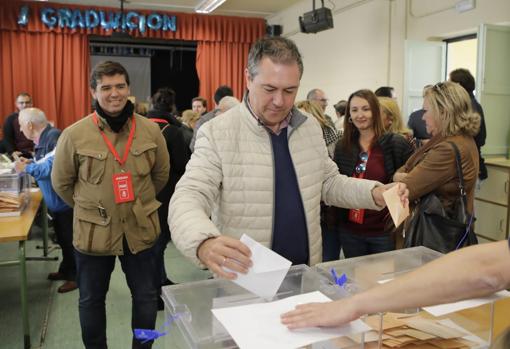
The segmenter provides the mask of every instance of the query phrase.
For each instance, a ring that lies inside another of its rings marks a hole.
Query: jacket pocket
[[[73,243],[78,250],[91,253],[103,253],[111,251],[111,216],[103,217],[100,215],[98,209],[86,208],[75,204],[74,211],[74,215],[75,219],[74,224],[74,234]]]
[[[154,200],[146,204],[142,204],[140,199],[137,199],[135,203],[132,208],[134,214],[138,225],[141,238],[143,242],[150,244],[155,241],[158,236],[160,232],[160,226],[158,216],[158,209],[161,205],[160,201]]]
[[[153,167],[156,160],[156,151],[157,145],[154,143],[144,143],[144,144],[131,147],[130,152],[134,157],[134,165],[137,175],[141,176],[145,176],[149,175]]]
[[[104,175],[106,164],[107,152],[103,151],[93,150],[81,149],[76,151],[79,158],[80,168],[79,173],[80,179],[85,181],[91,184],[98,184],[102,182]]]

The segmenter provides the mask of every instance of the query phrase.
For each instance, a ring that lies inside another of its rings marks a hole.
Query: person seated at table
[[[54,223],[54,229],[57,236],[58,242],[62,250],[63,257],[57,272],[53,272],[48,275],[48,280],[66,280],[57,290],[60,293],[65,293],[76,289],[76,268],[72,243],[73,233],[73,209],[66,204],[55,192],[53,189],[50,176],[53,164],[54,150],[61,132],[60,130],[51,126],[48,122],[45,113],[41,110],[37,108],[27,108],[19,112],[19,122],[21,130],[27,139],[34,141],[35,145],[35,161],[33,162],[22,157],[15,164],[15,168],[18,173],[25,172],[35,178],[41,190],[44,199]]]

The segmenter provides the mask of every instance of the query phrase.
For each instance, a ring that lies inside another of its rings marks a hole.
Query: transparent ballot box
[[[30,197],[29,193],[30,181],[30,177],[26,174],[17,174],[12,170],[8,170],[0,173],[0,217],[11,216],[19,216],[27,205]]]
[[[274,298],[269,300],[262,299],[234,283],[223,279],[213,279],[163,287],[163,297],[165,304],[165,319],[170,320],[171,324],[167,329],[168,333],[164,336],[165,348],[191,348],[195,349],[214,348],[238,348],[232,337],[212,313],[211,309],[221,308],[258,303],[277,301],[285,298],[315,291],[319,291],[331,299],[337,299],[347,296],[343,290],[306,265],[298,265],[291,267]],[[358,348],[363,348],[363,334],[358,334],[357,342],[344,337],[339,337],[328,341],[311,344],[303,348],[315,349]]]
[[[494,302],[489,302],[478,306],[441,314],[441,310],[446,308],[402,309],[395,313],[369,314],[364,321],[375,330],[365,333],[365,348],[379,348],[390,349],[401,348],[412,349],[425,348],[429,349],[436,348],[488,348],[492,341],[492,336],[494,313]],[[439,252],[421,246],[376,254],[322,263],[314,266],[321,275],[333,281],[332,267],[338,276],[344,274],[348,277],[345,287],[350,294],[355,294],[391,280],[412,271],[425,264],[442,256]],[[448,274],[443,277],[448,278]]]

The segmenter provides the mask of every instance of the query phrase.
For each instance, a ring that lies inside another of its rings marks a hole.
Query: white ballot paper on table
[[[383,192],[383,196],[395,226],[398,227],[409,215],[409,206],[404,207],[401,202],[400,198],[397,191],[398,191],[397,184],[391,188]]]
[[[356,320],[342,327],[336,328],[308,328],[290,331],[280,320],[280,315],[294,309],[296,305],[312,302],[326,302],[331,300],[319,291],[298,295],[272,302],[246,305],[219,309],[211,309],[214,315],[226,329],[241,349],[277,349],[289,349],[296,348],[310,344],[335,338],[346,335],[369,331],[370,327],[360,320]]]
[[[478,298],[471,299],[457,302],[439,305],[433,306],[424,307],[423,309],[432,315],[436,317],[451,313],[465,309],[472,308],[495,301],[501,299],[510,297],[510,292],[503,290],[486,297]]]
[[[233,282],[262,298],[270,298],[274,297],[287,273],[292,263],[288,260],[244,234],[240,240],[251,250],[253,266],[249,269],[247,274],[237,273],[237,278]]]

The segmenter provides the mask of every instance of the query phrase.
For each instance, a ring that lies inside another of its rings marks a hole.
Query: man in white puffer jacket
[[[198,134],[194,152],[170,202],[169,222],[172,239],[179,250],[200,266],[205,266],[220,277],[234,279],[237,274],[223,270],[223,266],[244,274],[252,264],[249,249],[238,239],[245,233],[296,264],[315,264],[322,261],[320,219],[320,201],[339,207],[381,209],[385,204],[381,194],[391,185],[384,186],[377,182],[352,178],[340,175],[336,164],[329,158],[320,125],[314,118],[303,114],[293,107],[303,70],[300,52],[291,40],[279,37],[259,39],[251,48],[245,73],[248,91],[242,103],[204,125]],[[406,204],[408,192],[404,184],[398,184],[401,198]]]

